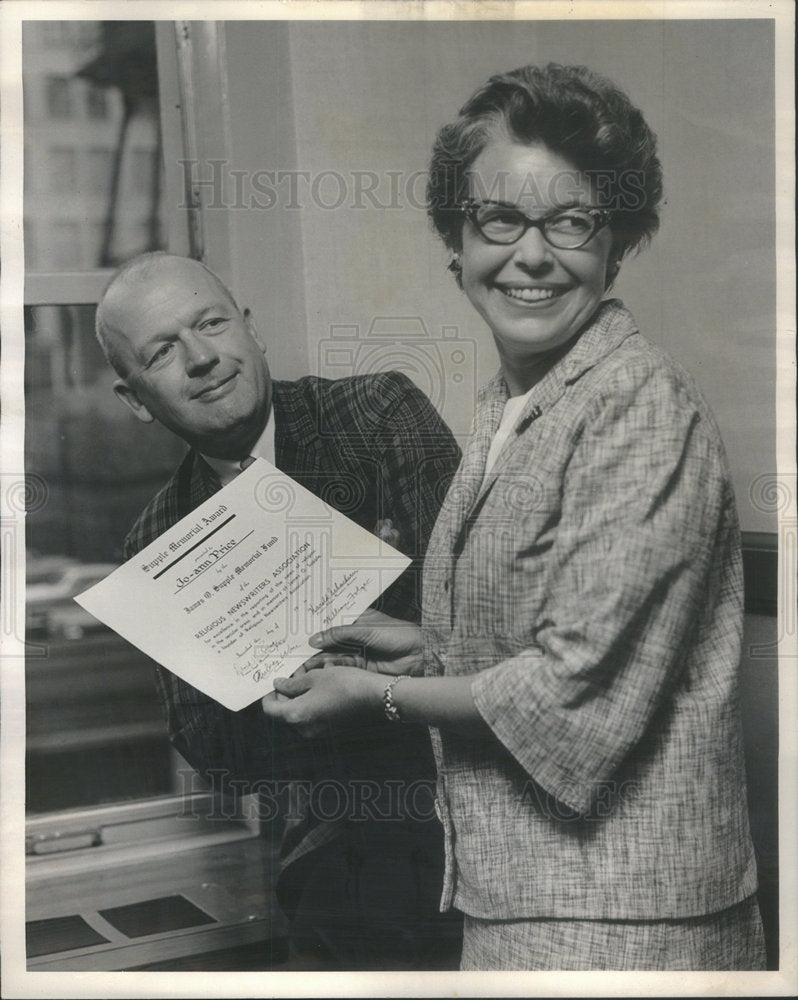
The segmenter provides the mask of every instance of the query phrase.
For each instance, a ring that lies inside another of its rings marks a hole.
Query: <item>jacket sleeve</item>
[[[472,689],[476,706],[498,738],[540,786],[578,813],[587,811],[598,788],[656,724],[655,717],[713,615],[725,615],[726,645],[713,652],[723,670],[736,670],[733,653],[739,640],[741,575],[736,515],[721,442],[710,416],[703,413],[676,378],[657,373],[636,381],[622,375],[605,387],[588,411],[561,482],[560,518],[553,538],[544,604],[534,621],[525,620],[519,607],[519,626],[535,639],[524,651],[476,675]],[[517,559],[528,558],[521,524]],[[729,593],[717,592],[722,579]]]

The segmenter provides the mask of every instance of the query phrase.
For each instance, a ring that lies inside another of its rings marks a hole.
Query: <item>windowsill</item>
[[[28,856],[26,918],[38,930],[60,923],[76,923],[94,943],[40,944],[28,961],[29,970],[120,970],[155,962],[167,962],[222,949],[275,940],[284,936],[283,920],[273,896],[276,864],[272,843],[256,834],[243,818],[231,818],[213,810],[211,796],[194,796],[190,800],[173,798],[38,817],[28,824],[28,846],[44,852]],[[193,926],[169,925],[169,910],[176,905],[200,916]],[[115,926],[107,917],[121,909],[142,914],[135,929]],[[56,843],[68,848],[54,854]]]
[[[140,854],[152,846],[174,842],[174,849],[190,849],[203,843],[236,840],[257,835],[256,824],[246,819],[248,799],[237,802],[215,800],[210,793],[200,792],[192,795],[170,796],[44,814],[29,818],[26,825],[26,853],[33,878],[40,871],[47,871],[49,861],[59,867],[69,861],[77,862],[81,869],[90,868],[110,852]]]

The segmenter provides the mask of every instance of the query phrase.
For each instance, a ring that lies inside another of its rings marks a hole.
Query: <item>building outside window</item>
[[[132,184],[134,192],[139,195],[149,195],[152,189],[154,171],[158,168],[155,159],[155,149],[138,149],[132,150]]]
[[[91,119],[102,120],[107,118],[109,113],[108,103],[106,91],[98,86],[92,84],[87,86],[86,91],[86,111],[87,117]]]
[[[75,148],[61,147],[51,147],[48,158],[49,164],[48,172],[51,192],[61,194],[75,192],[77,184],[77,154]]]
[[[102,148],[94,147],[87,150],[88,172],[88,192],[94,195],[107,195],[110,190],[113,167],[113,157],[111,148]]]
[[[46,104],[48,115],[51,119],[70,119],[73,114],[73,104],[70,79],[62,75],[48,75],[45,81]]]

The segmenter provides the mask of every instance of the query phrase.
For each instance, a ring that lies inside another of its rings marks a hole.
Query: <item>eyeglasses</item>
[[[557,249],[578,249],[587,244],[598,231],[609,224],[611,216],[609,211],[593,208],[573,208],[560,210],[539,219],[532,219],[516,208],[498,203],[467,200],[456,206],[474,226],[488,243],[508,245],[518,242],[531,227],[538,228],[547,242]]]

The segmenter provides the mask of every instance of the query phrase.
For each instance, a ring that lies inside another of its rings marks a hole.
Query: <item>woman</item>
[[[326,667],[276,685],[290,700],[265,699],[264,706],[308,733],[343,718],[387,717],[430,724],[438,762],[438,806],[446,834],[447,868],[442,904],[466,913],[462,969],[764,969],[754,858],[748,826],[736,681],[742,618],[742,583],[737,519],[723,448],[712,416],[689,376],[644,340],[621,302],[604,298],[624,258],[655,233],[662,178],[653,134],[623,93],[586,69],[553,66],[525,68],[491,79],[437,135],[428,190],[431,219],[450,250],[456,279],[493,334],[501,371],[481,392],[472,439],[440,514],[425,560],[423,640],[414,626],[387,628],[373,613],[356,626],[333,629],[316,638],[321,649],[358,641],[368,647],[369,670],[357,669],[358,660],[326,654],[310,665]]]

